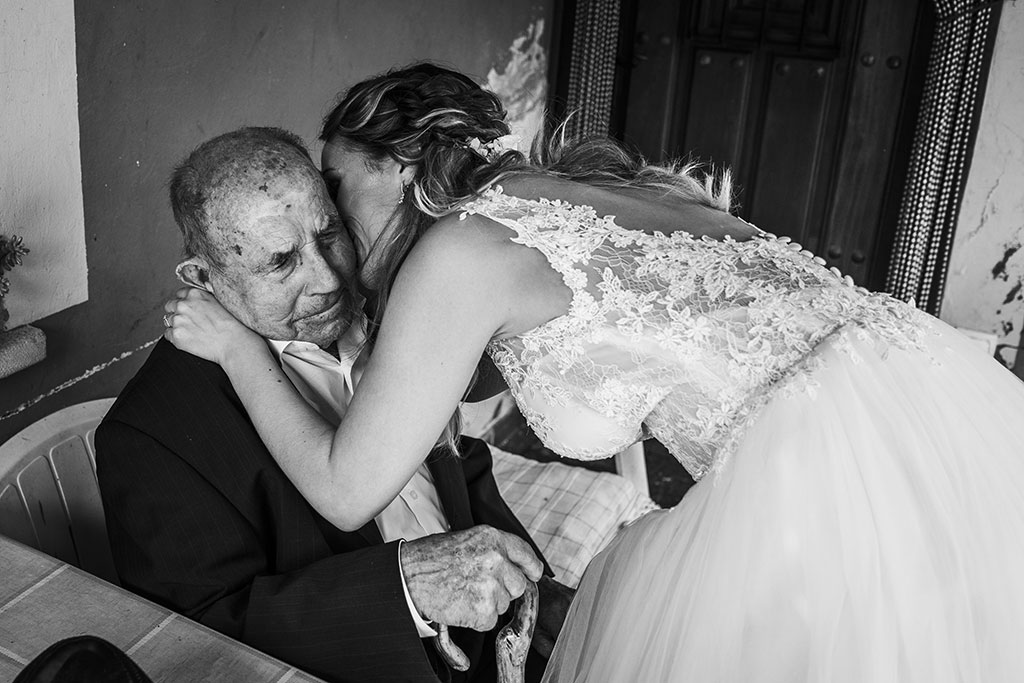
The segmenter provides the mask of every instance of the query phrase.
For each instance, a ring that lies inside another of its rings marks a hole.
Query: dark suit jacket
[[[227,377],[217,365],[179,351],[162,339],[138,373],[126,386],[96,432],[98,476],[115,564],[125,587],[318,676],[337,681],[435,681],[450,675],[430,644],[418,638],[402,589],[397,542],[385,544],[374,522],[351,534],[338,530],[314,512],[273,461],[248,418]],[[444,511],[453,530],[488,524],[530,539],[498,493],[491,471],[490,453],[480,441],[463,439],[464,460],[431,455],[430,464]],[[493,635],[453,628],[453,636],[474,662],[468,675],[452,672],[453,680],[493,680]]]

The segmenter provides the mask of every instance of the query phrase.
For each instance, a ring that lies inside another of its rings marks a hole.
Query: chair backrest
[[[116,584],[118,580],[111,555],[96,475],[94,439],[95,428],[115,400],[111,398],[89,401],[64,408],[30,425],[0,446],[0,533]]]

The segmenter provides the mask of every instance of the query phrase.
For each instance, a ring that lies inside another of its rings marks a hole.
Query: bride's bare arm
[[[346,416],[329,445],[312,459],[296,451],[282,452],[278,460],[285,471],[292,471],[298,488],[326,518],[344,529],[355,529],[371,519],[396,496],[437,440],[462,397],[488,341],[504,324],[509,305],[507,288],[499,264],[489,263],[487,257],[457,244],[442,245],[434,242],[414,250],[406,261],[392,289],[376,345]]]
[[[215,359],[222,365],[272,455],[299,490],[321,515],[343,530],[354,530],[371,520],[393,500],[434,445],[462,396],[488,341],[497,334],[526,324],[532,326],[554,316],[544,308],[560,298],[544,288],[562,286],[555,276],[536,275],[536,252],[508,242],[496,226],[480,231],[480,218],[472,217],[461,223],[429,231],[408,257],[392,289],[378,339],[355,396],[340,427],[335,431],[300,398],[260,339],[251,334],[242,342],[220,343],[224,355]],[[189,344],[172,339],[179,346],[200,355],[214,345],[207,339]],[[184,309],[174,316],[175,329],[184,328]]]

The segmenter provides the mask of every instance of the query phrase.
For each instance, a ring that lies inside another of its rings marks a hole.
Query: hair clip
[[[510,134],[493,139],[487,142],[483,142],[477,137],[469,138],[464,146],[476,153],[485,160],[490,163],[496,161],[500,156],[506,152],[516,150],[521,137]]]

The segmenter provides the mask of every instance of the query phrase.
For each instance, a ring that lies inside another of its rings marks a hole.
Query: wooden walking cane
[[[528,582],[527,589],[517,602],[515,615],[511,621],[498,632],[495,643],[498,678],[498,683],[525,683],[525,664],[537,619],[539,603],[538,590],[535,583]],[[446,625],[438,625],[438,635],[435,639],[435,646],[447,663],[455,670],[466,671],[470,665],[468,657],[451,639]]]
[[[525,665],[538,615],[539,601],[538,589],[536,583],[528,582],[526,591],[517,602],[516,612],[512,620],[498,632],[495,645],[498,674],[498,683],[525,683]]]

